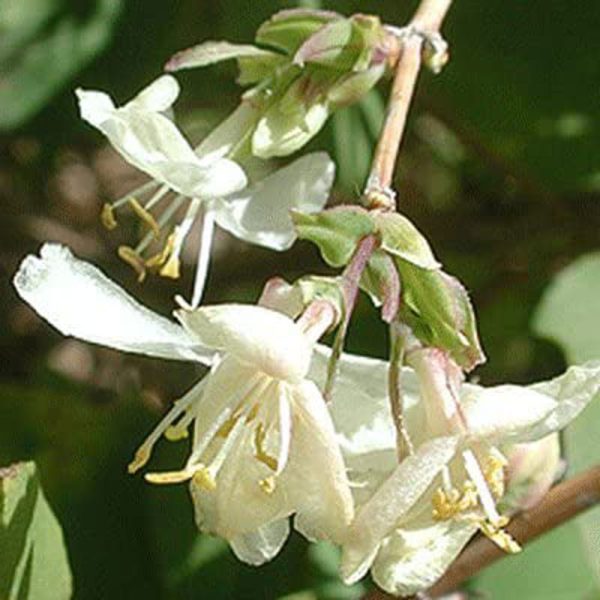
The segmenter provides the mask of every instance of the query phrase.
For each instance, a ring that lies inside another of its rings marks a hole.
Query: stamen
[[[151,210],[170,190],[168,186],[161,186],[144,206],[144,209],[147,211]]]
[[[463,486],[462,492],[455,488],[446,489],[438,488],[434,493],[432,499],[433,510],[432,515],[434,519],[440,521],[452,519],[460,514],[476,507],[478,503],[478,496],[474,484],[470,481],[466,481]]]
[[[484,520],[478,521],[478,526],[482,533],[492,541],[500,548],[507,553],[514,554],[521,552],[522,549],[518,542],[507,532],[501,528],[507,525],[510,520],[506,517],[501,517],[500,521],[497,526],[494,525]]]
[[[177,211],[186,199],[186,198],[180,195],[176,195],[169,205],[159,217],[157,221],[161,231],[173,217]],[[146,249],[155,238],[151,231],[146,233],[146,234],[135,248],[136,252],[141,253],[146,250]]]
[[[488,484],[495,499],[497,500],[503,497],[505,493],[505,477],[504,468],[506,467],[507,463],[506,459],[500,453],[489,455],[483,470],[484,477]]]
[[[122,246],[118,247],[118,256],[133,268],[137,274],[137,279],[139,283],[143,282],[146,276],[146,268],[143,260],[136,251],[128,246]]]
[[[181,224],[175,227],[174,234],[173,248],[169,258],[159,272],[161,276],[177,279],[180,275],[180,261],[179,256],[181,252],[183,244],[193,224],[201,205],[201,201],[196,198],[191,202],[187,212]]]
[[[151,180],[146,183],[132,190],[112,203],[112,208],[116,209],[126,204],[132,196],[141,196],[147,192],[159,186],[160,184],[153,180]]]
[[[180,471],[165,472],[159,473],[149,473],[145,474],[145,479],[150,483],[164,485],[182,483],[186,481],[193,480],[194,484],[204,488],[208,491],[214,491],[216,488],[216,482],[205,465],[199,464],[191,468],[187,468]]]
[[[202,223],[202,228],[197,265],[191,304],[192,309],[196,309],[200,304],[204,289],[208,273],[215,221],[213,212],[207,208],[204,213]]]
[[[173,250],[174,242],[174,234],[169,235],[165,244],[162,250],[158,253],[151,257],[145,261],[145,266],[150,269],[153,269],[162,266],[166,262]]]
[[[290,450],[292,421],[290,404],[289,391],[287,387],[283,382],[278,385],[279,397],[279,452],[276,461],[277,467],[275,475],[280,475],[287,464]]]
[[[264,464],[273,471],[277,472],[278,466],[277,459],[267,453],[264,446],[266,435],[263,423],[259,423],[255,429],[254,443],[255,445],[255,458]]]
[[[471,450],[465,450],[463,453],[465,468],[471,480],[475,486],[483,509],[490,523],[495,526],[502,520],[497,511],[494,498],[486,480],[483,474],[480,466],[475,456]]]
[[[129,197],[128,202],[133,210],[136,214],[149,228],[155,238],[158,238],[160,234],[160,228],[158,224],[152,214],[145,209],[134,197]]]
[[[174,402],[172,407],[147,437],[136,452],[134,460],[128,465],[128,471],[131,475],[136,472],[148,462],[154,445],[168,428],[178,417],[182,413],[188,410],[192,403],[201,398],[202,391],[206,380],[202,380],[192,388],[180,399]]]
[[[244,386],[240,387],[237,398],[234,398],[221,412],[208,429],[199,438],[194,440],[193,450],[186,464],[191,465],[199,462],[202,455],[214,437],[221,428],[231,417],[246,398],[254,394],[260,394],[267,382],[266,379],[257,374],[249,379]]]
[[[259,481],[259,485],[263,491],[268,495],[272,495],[276,488],[276,481],[275,476],[271,475]]]
[[[112,230],[116,228],[118,224],[115,217],[114,213],[114,209],[112,205],[108,203],[105,203],[102,209],[100,218],[103,225],[107,230]]]
[[[189,436],[188,427],[195,417],[195,413],[191,410],[188,409],[179,421],[174,425],[169,426],[164,433],[165,437],[170,441],[178,441],[185,439]]]

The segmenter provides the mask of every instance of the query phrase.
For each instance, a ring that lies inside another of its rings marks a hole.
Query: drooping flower
[[[153,82],[123,107],[117,107],[107,93],[77,89],[81,117],[105,134],[115,149],[131,164],[151,177],[151,181],[104,208],[103,221],[108,228],[116,227],[115,209],[127,203],[147,226],[148,231],[136,247],[121,246],[119,255],[134,267],[142,280],[148,269],[158,270],[162,276],[178,278],[180,269],[180,254],[187,235],[198,218],[202,215],[202,235],[198,259],[195,286],[191,306],[199,305],[207,270],[215,222],[240,239],[278,250],[286,249],[293,243],[295,236],[289,210],[295,208],[310,212],[321,209],[326,201],[334,178],[334,165],[325,153],[313,153],[299,159],[262,180],[249,186],[245,172],[239,164],[226,156],[240,140],[229,127],[220,128],[217,135],[210,136],[201,147],[193,149],[168,114],[179,93],[179,86],[174,77],[165,74]],[[142,258],[155,240],[163,240],[164,246],[158,254]],[[187,208],[183,219],[177,223],[177,213],[187,201]],[[154,216],[159,206],[163,208],[158,216]]]
[[[342,457],[330,416],[320,391],[308,377],[314,343],[332,321],[328,318],[316,323],[296,321],[281,313],[260,306],[240,305],[220,305],[191,310],[185,308],[175,312],[180,326],[143,308],[96,268],[74,257],[66,247],[50,244],[43,246],[40,257],[28,256],[13,279],[18,293],[42,316],[63,333],[124,350],[168,358],[198,361],[211,367],[209,374],[178,400],[138,450],[129,470],[135,472],[148,461],[153,447],[163,434],[172,439],[182,438],[193,421],[194,427],[191,453],[183,469],[174,472],[147,474],[146,479],[159,484],[189,481],[199,529],[225,537],[240,560],[259,565],[275,556],[285,541],[289,531],[288,517],[295,514],[295,527],[310,539],[325,538],[339,542],[353,516],[353,502]]]
[[[388,403],[386,389],[387,366],[383,362],[361,357],[347,358],[342,362],[332,408],[332,413],[353,487],[358,512],[343,543],[342,576],[347,583],[355,582],[370,569],[375,580],[383,589],[398,595],[410,595],[431,586],[445,571],[474,533],[479,530],[507,551],[518,551],[518,540],[514,540],[503,530],[507,520],[496,509],[505,492],[505,461],[502,452],[506,445],[534,441],[566,426],[600,390],[600,364],[595,363],[572,368],[556,379],[526,387],[507,385],[488,388],[462,382],[454,376],[445,354],[431,348],[412,352],[411,367],[401,371],[405,425],[414,446],[414,453],[398,463],[395,429]],[[357,384],[368,375],[371,383],[361,402],[356,402]],[[354,390],[355,404],[344,402],[348,390]]]

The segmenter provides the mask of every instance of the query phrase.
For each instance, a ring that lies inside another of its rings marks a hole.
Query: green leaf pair
[[[257,45],[237,44],[209,41],[178,53],[165,65],[168,71],[195,68],[235,58],[239,68],[238,84],[255,86],[244,94],[242,101],[255,108],[255,116],[240,137],[250,136],[252,154],[261,158],[289,155],[302,147],[319,132],[332,112],[338,108],[360,101],[387,72],[390,57],[397,48],[397,42],[376,16],[356,15],[346,18],[334,12],[298,9],[281,11],[260,26],[255,37]]]
[[[370,259],[361,279],[361,288],[366,291],[377,306],[382,306],[382,318],[389,323],[396,317],[409,324],[419,339],[427,345],[445,348],[458,364],[468,371],[485,359],[479,343],[475,316],[467,292],[458,280],[443,272],[426,239],[406,217],[397,213],[367,210],[355,206],[349,207],[343,206],[312,214],[294,213],[293,218],[299,237],[310,241],[318,246],[324,260],[331,266],[339,268],[349,264],[360,241],[369,235],[375,235],[379,241],[379,246]]]

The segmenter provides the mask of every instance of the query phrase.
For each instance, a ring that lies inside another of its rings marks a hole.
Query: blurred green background
[[[114,250],[135,235],[134,223],[124,220],[113,236],[102,229],[98,217],[103,202],[119,196],[143,180],[79,119],[73,89],[78,86],[105,90],[122,103],[159,74],[166,59],[176,51],[208,38],[250,42],[258,25],[276,10],[295,4],[270,0],[190,0],[127,2],[123,0],[0,0],[0,260],[2,293],[0,383],[0,467],[28,458],[36,461],[45,495],[62,527],[77,599],[359,598],[370,584],[347,588],[335,582],[336,554],[329,546],[309,546],[294,536],[274,562],[258,570],[239,565],[221,542],[196,534],[186,490],[182,487],[157,488],[126,474],[126,465],[140,441],[167,405],[195,381],[195,367],[132,357],[62,338],[20,302],[9,284],[21,258],[47,240],[61,241],[98,265],[151,307],[168,313],[175,293],[190,286],[189,272],[176,284],[155,278],[140,286]],[[600,357],[600,65],[600,3],[571,3],[558,0],[456,0],[443,31],[451,45],[451,62],[438,78],[424,72],[410,117],[396,180],[400,207],[429,238],[446,270],[460,277],[472,293],[489,362],[474,374],[484,383],[529,382],[558,374],[568,363]],[[532,545],[524,554],[492,568],[469,586],[483,597],[568,600],[600,598],[600,515],[597,509]],[[313,247],[299,242],[289,253],[274,254],[223,236],[219,236],[206,301],[255,300],[265,279],[277,273],[290,279],[307,272],[327,273]],[[356,106],[337,112],[310,148],[327,148],[339,164],[334,202],[354,202],[364,180],[382,116],[386,85]],[[233,64],[178,75],[184,89],[176,113],[193,141],[235,107],[239,94]],[[600,408],[595,404],[565,436],[566,457],[573,472],[599,462]],[[65,598],[69,585],[53,587],[58,571],[48,570],[48,586],[34,586],[36,562],[28,563],[18,595],[9,596],[9,528],[0,522],[0,598]],[[358,307],[348,343],[349,349],[383,357],[386,351],[385,329],[365,300]],[[392,25],[406,22],[417,2],[339,0],[321,4],[344,13],[373,12]],[[156,470],[181,463],[187,444],[162,443],[153,459]]]

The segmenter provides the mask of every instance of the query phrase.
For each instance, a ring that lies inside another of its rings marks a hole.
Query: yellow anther
[[[161,267],[169,258],[173,250],[174,244],[174,234],[169,235],[163,248],[160,252],[152,256],[145,261],[145,266],[150,269]]]
[[[106,229],[111,230],[115,229],[118,224],[114,215],[114,210],[112,205],[108,203],[105,203],[102,209],[100,217],[102,223]]]
[[[152,232],[157,239],[160,234],[160,227],[152,215],[133,197],[129,197],[127,201],[133,210],[136,214],[149,228]]]
[[[261,488],[267,495],[271,495],[275,491],[276,485],[276,481],[274,476],[270,476],[258,481]]]
[[[255,419],[258,413],[259,407],[259,403],[256,403],[251,409],[246,417],[246,423],[249,423]]]
[[[497,499],[502,498],[505,492],[505,478],[504,469],[506,465],[506,461],[504,458],[497,455],[489,455],[486,462],[483,472],[485,478],[489,486],[493,496]]]
[[[274,471],[276,471],[278,466],[277,459],[270,455],[265,450],[264,445],[266,434],[263,424],[259,423],[255,430],[255,435],[254,439],[255,447],[255,457],[261,462]]]
[[[128,470],[129,474],[133,474],[136,472],[147,463],[151,455],[151,452],[149,448],[145,446],[141,446],[137,451],[132,462],[128,466]]]
[[[143,261],[137,252],[128,246],[120,246],[118,249],[118,253],[119,257],[133,268],[136,272],[138,276],[138,282],[143,282],[146,276],[146,269]]]
[[[200,464],[193,467],[177,471],[157,473],[146,473],[145,478],[148,482],[161,485],[181,483],[187,481],[192,480],[194,484],[208,491],[214,491],[216,488],[216,483],[208,468],[204,465]]]
[[[234,414],[220,427],[215,436],[223,437],[221,438],[226,438],[230,433],[237,422],[240,416]]]
[[[477,506],[478,498],[475,486],[471,481],[466,481],[461,492],[455,488],[444,490],[440,488],[435,491],[432,498],[433,509],[432,513],[435,520],[448,520]]]
[[[161,276],[173,279],[178,279],[180,276],[180,261],[178,256],[172,253],[171,253],[168,259],[162,267],[159,272]]]
[[[508,524],[509,520],[507,517],[501,517],[500,521],[496,524],[493,524],[488,521],[482,520],[478,522],[478,526],[482,533],[487,537],[506,553],[514,554],[519,553],[522,549],[518,542],[507,532],[501,528]]]
[[[193,477],[193,484],[207,491],[213,492],[212,491],[216,490],[217,485],[215,480],[209,469],[202,465],[202,468],[198,469],[195,473]]]
[[[182,483],[191,479],[194,477],[194,470],[182,470],[180,471],[176,471],[156,473],[148,473],[143,476],[150,483],[162,485]]]
[[[189,436],[187,428],[182,428],[177,425],[173,425],[175,426],[170,426],[165,430],[164,435],[166,439],[172,442],[181,441],[179,440],[185,439]]]

